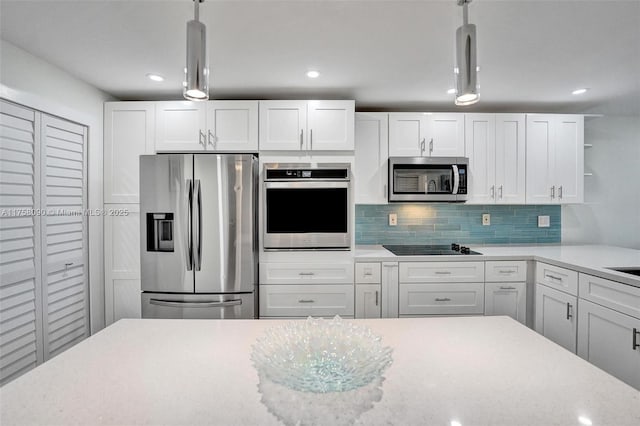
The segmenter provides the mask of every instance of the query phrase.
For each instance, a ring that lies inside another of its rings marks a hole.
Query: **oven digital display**
[[[348,226],[348,194],[346,188],[271,188],[266,190],[266,233],[346,233]]]

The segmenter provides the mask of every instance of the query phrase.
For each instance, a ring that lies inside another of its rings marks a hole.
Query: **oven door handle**
[[[272,189],[272,188],[279,189],[294,189],[317,188],[349,188],[350,186],[349,181],[339,180],[341,181],[320,181],[316,180],[312,181],[304,180],[306,181],[288,181],[284,182],[280,181],[276,182],[270,181],[264,183],[265,188]]]
[[[458,166],[456,165],[452,165],[454,182],[453,183],[453,187],[452,194],[457,194],[459,189],[459,182],[460,180]]]

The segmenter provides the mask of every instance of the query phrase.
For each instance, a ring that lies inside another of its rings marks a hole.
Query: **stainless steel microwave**
[[[267,163],[264,166],[263,203],[263,245],[265,250],[347,250],[351,249],[350,210],[351,189],[350,180],[350,165],[341,163],[337,164],[321,164],[297,163],[293,164]]]
[[[389,157],[389,202],[463,202],[467,200],[469,183],[468,172],[468,158],[462,157]]]

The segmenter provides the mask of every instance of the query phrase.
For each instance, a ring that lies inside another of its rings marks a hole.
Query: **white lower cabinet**
[[[331,317],[337,315],[344,317],[354,317],[354,295],[353,284],[342,285],[288,284],[283,285],[260,285],[260,317],[305,317],[309,316],[320,317]]]
[[[582,299],[579,300],[578,355],[593,364],[639,390],[640,388],[640,319],[627,315]]]
[[[381,284],[356,284],[355,289],[355,318],[381,318]]]
[[[576,343],[577,323],[576,319],[577,297],[549,287],[541,284],[536,284],[535,323],[535,330],[539,333],[558,344],[575,353],[576,351]]]
[[[482,315],[484,311],[484,282],[477,283],[422,283],[418,284],[408,283],[401,283],[399,287],[399,315]]]
[[[493,283],[487,282],[485,285],[485,294],[484,315],[506,315],[524,324],[526,320],[526,282],[503,282]]]

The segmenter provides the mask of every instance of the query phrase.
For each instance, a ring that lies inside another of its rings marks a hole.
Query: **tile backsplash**
[[[508,244],[559,243],[561,239],[561,205],[474,205],[447,203],[394,203],[383,205],[356,205],[355,222],[355,242],[359,245],[392,244],[449,244],[453,242],[465,244]],[[550,226],[539,228],[537,224],[539,215],[546,215],[550,217]],[[389,226],[389,213],[397,213],[397,226]],[[486,213],[490,214],[490,225],[482,226],[482,215]]]

